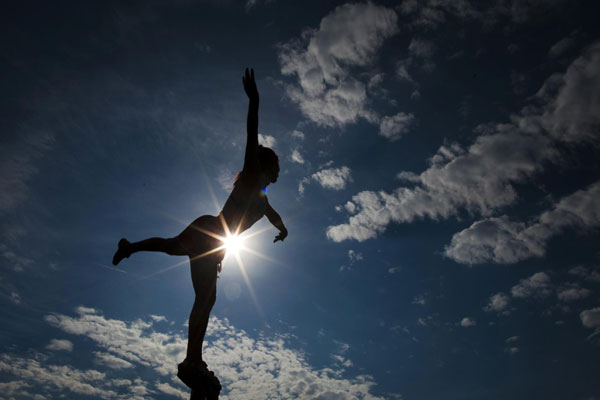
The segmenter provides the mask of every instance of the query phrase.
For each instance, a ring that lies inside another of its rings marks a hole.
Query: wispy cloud
[[[411,172],[401,172],[399,178],[412,183],[413,187],[401,187],[390,193],[383,191],[363,191],[352,197],[356,212],[346,223],[330,226],[327,230],[327,237],[337,242],[349,239],[361,241],[373,238],[384,231],[389,223],[408,223],[420,218],[428,217],[434,219],[447,218],[463,210],[484,215],[495,214],[500,208],[514,203],[518,197],[514,185],[528,181],[531,177],[545,169],[546,164],[563,162],[559,155],[558,143],[598,143],[597,129],[600,125],[600,98],[594,94],[600,91],[600,43],[596,43],[570,65],[565,74],[554,76],[547,80],[536,98],[545,104],[539,107],[525,107],[519,115],[512,115],[510,123],[481,125],[475,130],[480,134],[472,145],[466,148],[456,143],[444,144],[430,160],[430,167],[418,175]]]

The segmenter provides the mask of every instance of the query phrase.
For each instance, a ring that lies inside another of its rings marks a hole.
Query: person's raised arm
[[[247,119],[247,139],[244,162],[243,171],[250,172],[257,171],[259,168],[258,155],[258,120],[259,94],[256,86],[253,69],[246,68],[244,77],[242,78],[244,89],[249,99],[249,105]]]
[[[265,214],[271,224],[279,230],[279,234],[275,237],[274,242],[279,240],[283,241],[287,236],[288,232],[280,216],[271,206],[267,201],[267,206]]]

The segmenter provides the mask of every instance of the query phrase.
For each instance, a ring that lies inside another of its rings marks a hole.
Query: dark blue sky
[[[283,243],[271,243],[276,231],[264,220],[250,230],[246,246],[260,255],[241,253],[248,283],[233,256],[225,259],[205,357],[222,381],[224,399],[300,398],[325,399],[600,399],[599,371],[600,209],[600,33],[597,26],[598,5],[590,1],[541,0],[356,2],[224,1],[170,1],[3,4],[1,14],[0,261],[0,398],[186,398],[186,388],[175,378],[176,364],[184,357],[187,317],[194,298],[186,259],[157,254],[138,254],[115,268],[109,265],[118,240],[175,235],[199,215],[218,213],[228,195],[234,175],[242,167],[247,101],[240,79],[245,67],[254,66],[261,98],[260,139],[280,155],[281,177],[268,191],[269,200],[286,221],[290,235]]]

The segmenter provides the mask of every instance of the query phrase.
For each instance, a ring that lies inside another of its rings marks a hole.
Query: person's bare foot
[[[127,240],[127,239],[123,238],[119,241],[118,246],[118,248],[114,255],[112,262],[114,266],[118,265],[123,258],[127,258],[130,256],[129,247],[131,243]]]

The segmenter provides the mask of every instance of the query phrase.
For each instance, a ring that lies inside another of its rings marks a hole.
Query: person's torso
[[[229,228],[232,233],[240,233],[251,227],[255,223],[265,215],[267,204],[267,197],[263,190],[263,179],[259,179],[252,180],[242,175],[235,184],[233,189],[220,214],[224,216]]]

